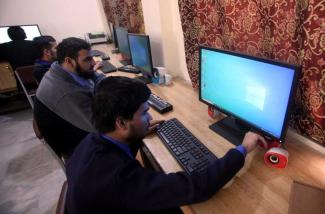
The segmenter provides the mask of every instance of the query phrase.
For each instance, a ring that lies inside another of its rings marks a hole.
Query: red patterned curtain
[[[128,28],[129,32],[136,33],[143,33],[145,32],[143,15],[142,9],[141,0],[102,0],[102,2],[107,20],[115,25],[124,27]]]
[[[178,0],[184,36],[187,66],[193,87],[198,87],[198,46],[203,45],[241,52],[295,64],[303,65],[303,71],[298,86],[296,97],[296,102],[291,125],[301,133],[325,145],[325,47],[325,0],[319,0],[226,0]]]

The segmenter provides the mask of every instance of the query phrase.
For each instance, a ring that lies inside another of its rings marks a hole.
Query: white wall
[[[84,38],[85,32],[102,31],[109,32],[105,15],[102,6],[101,0],[14,0],[0,0],[0,25],[38,24],[43,35],[51,35],[59,41],[64,38],[72,36]],[[142,0],[142,4],[146,34],[150,35],[153,61],[154,66],[165,66],[173,76],[178,76],[190,82],[186,65],[185,58],[184,42],[177,0]]]
[[[167,68],[170,73],[174,76],[178,76],[190,82],[188,71],[186,66],[184,44],[184,39],[182,30],[178,5],[178,1],[174,0],[142,0],[142,3],[144,18],[146,34],[150,36],[153,61],[155,66],[163,66]]]
[[[184,40],[183,32],[181,24],[178,1],[172,0],[159,0],[161,18],[162,22],[162,34],[163,46],[165,65],[171,72],[171,73],[184,79],[190,82],[190,80],[186,63],[185,55]]]
[[[43,35],[50,35],[54,37],[59,41],[64,38],[72,36],[84,38],[85,32],[102,31],[106,30],[105,25],[105,21],[102,17],[101,11],[99,9],[99,4],[98,0],[81,0],[83,1],[75,0],[0,0],[0,25],[10,25],[33,24],[38,24]]]
[[[108,35],[111,36],[111,34],[108,24],[106,16],[104,10],[103,5],[101,0],[96,0],[97,2],[97,6],[99,10],[99,14],[102,21],[102,22],[104,29],[103,31]]]
[[[153,65],[156,67],[160,66],[164,66],[164,59],[162,43],[163,43],[162,38],[162,33],[160,15],[159,2],[156,0],[142,0],[142,5],[144,20],[146,34],[149,35],[152,55]]]

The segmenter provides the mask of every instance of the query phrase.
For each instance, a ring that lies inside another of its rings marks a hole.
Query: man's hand
[[[148,130],[148,133],[146,134],[150,134],[156,130],[160,124],[164,122],[164,120],[151,120],[150,123]]]
[[[247,132],[242,143],[242,144],[245,148],[247,152],[248,153],[255,149],[256,148],[258,143],[259,143],[265,148],[267,148],[267,143],[263,137],[255,133],[251,132]]]
[[[102,63],[103,62],[99,61],[97,62],[96,62],[95,66],[94,64],[93,70],[95,70],[95,71],[101,68],[102,67]]]

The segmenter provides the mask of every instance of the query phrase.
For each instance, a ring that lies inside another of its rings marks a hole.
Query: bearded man
[[[52,63],[51,67],[42,80],[38,88],[34,102],[34,116],[37,125],[45,140],[52,148],[58,156],[68,159],[74,149],[87,134],[95,130],[91,121],[91,105],[93,96],[96,86],[106,75],[96,72],[97,65],[93,59],[90,45],[85,41],[78,38],[71,37],[63,40],[57,47],[57,61]]]

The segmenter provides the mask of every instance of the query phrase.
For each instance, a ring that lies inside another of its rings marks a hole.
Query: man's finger
[[[259,135],[256,136],[258,136],[259,146],[260,144],[263,148],[267,149],[268,148],[266,140],[264,139],[265,138]]]
[[[152,120],[150,123],[151,127],[153,125],[158,125],[164,122],[164,120]]]

